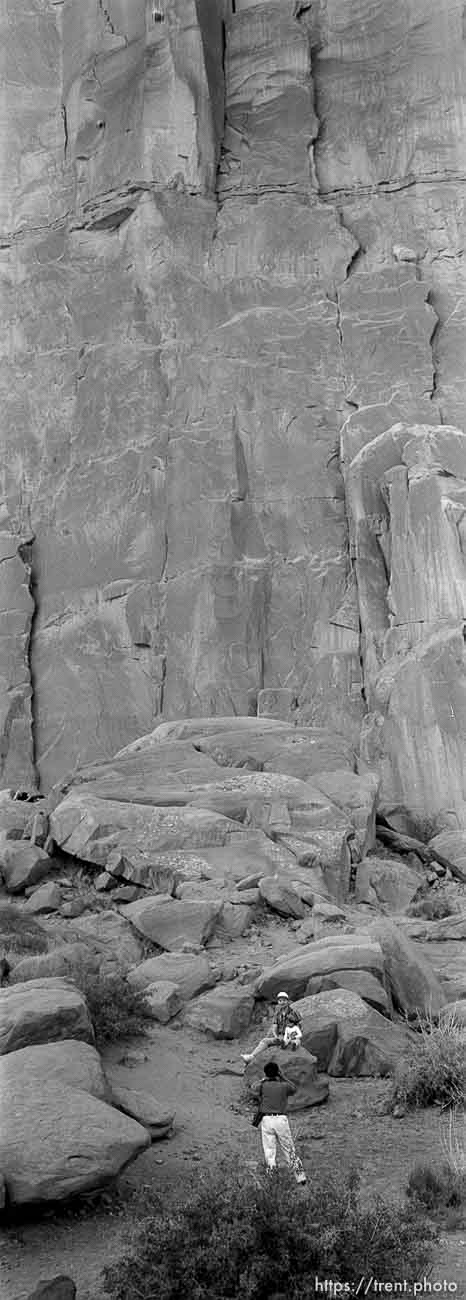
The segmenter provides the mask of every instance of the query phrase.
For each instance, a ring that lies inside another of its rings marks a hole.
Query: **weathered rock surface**
[[[48,947],[48,936],[43,926],[32,917],[10,901],[0,900],[0,958],[6,954],[14,954],[17,960],[19,955],[31,951],[35,953],[45,952]]]
[[[172,981],[166,980],[160,980],[144,987],[147,1015],[151,1018],[164,1024],[169,1022],[179,1011],[182,1005],[182,1000],[179,986]]]
[[[351,1077],[358,1076],[386,1075],[391,1072],[402,1054],[412,1050],[412,1038],[406,1029],[391,1023],[353,992],[339,989],[298,1000],[298,1007],[303,1019],[303,1046],[315,1055],[320,1069],[327,1070],[330,1075]]]
[[[216,923],[221,913],[223,904],[221,899],[216,901],[180,900],[164,895],[148,896],[124,907],[125,915],[138,932],[162,948],[170,951],[179,951],[185,942],[199,947],[203,946],[214,931]]]
[[[411,942],[395,923],[387,918],[381,918],[370,923],[368,930],[373,941],[381,947],[388,986],[396,1008],[410,1016],[435,1014],[440,1010],[443,1000],[441,986],[432,967],[419,950],[417,946]]]
[[[296,1085],[297,1092],[289,1098],[288,1106],[289,1112],[297,1112],[326,1102],[329,1094],[329,1081],[322,1072],[318,1073],[318,1065],[316,1057],[302,1047],[295,1052],[283,1053],[283,1058],[279,1063],[286,1077]],[[268,1048],[256,1056],[253,1061],[247,1064],[245,1071],[246,1086],[255,1086],[263,1076],[264,1064],[277,1058],[276,1049]]]
[[[357,869],[354,896],[355,903],[367,903],[384,912],[402,912],[408,907],[425,881],[425,874],[420,870],[416,870],[400,859],[379,858],[371,855],[358,864]]]
[[[383,799],[414,804],[421,815],[453,806],[464,825],[463,541],[464,428],[464,213],[461,85],[462,7],[458,0],[433,0],[297,5],[290,0],[235,4],[169,0],[161,8],[138,0],[3,8],[0,42],[16,79],[6,84],[2,117],[0,286],[5,343],[0,363],[2,486],[0,725],[4,784],[50,785],[84,763],[102,761],[168,716],[247,713],[272,707],[284,720],[281,751],[229,747],[230,761],[306,776],[355,768],[363,713],[365,767],[381,769]],[[328,872],[345,872],[364,826],[360,804],[357,827],[299,824],[284,833],[288,851],[325,857]],[[405,433],[386,455],[392,425]],[[196,737],[196,725],[171,736]]]
[[[62,1200],[75,1193],[99,1187],[110,1181],[132,1160],[150,1144],[150,1136],[147,1130],[112,1107],[103,1098],[104,1083],[99,1058],[87,1045],[68,1041],[64,1043],[54,1043],[12,1052],[0,1059],[0,1087],[2,1099],[0,1134],[0,1163],[11,1204]]]
[[[62,894],[59,886],[52,882],[49,882],[38,887],[30,897],[25,905],[25,910],[28,914],[39,915],[57,911],[60,907],[62,900]]]
[[[391,1012],[390,1000],[385,989],[378,979],[369,972],[361,970],[340,970],[332,974],[310,977],[304,995],[309,996],[337,989],[345,989],[356,994],[366,1003],[380,1013],[390,1016]]]
[[[92,1024],[84,997],[69,980],[51,977],[19,983],[10,988],[0,988],[0,1056],[34,1044],[74,1038],[90,1043],[94,1040]]]
[[[367,936],[343,935],[316,941],[300,948],[281,959],[273,966],[263,971],[257,983],[256,990],[259,998],[273,999],[280,990],[285,989],[291,998],[301,998],[304,994],[310,978],[344,970],[359,970],[373,973],[382,983],[384,969],[382,951],[378,942],[369,940]]]
[[[254,1008],[254,996],[243,987],[230,982],[226,987],[218,986],[190,1003],[184,1014],[183,1020],[186,1025],[204,1032],[217,1039],[233,1039],[241,1036],[249,1026]]]
[[[149,1131],[152,1141],[158,1141],[167,1136],[172,1130],[176,1112],[171,1113],[158,1102],[154,1096],[145,1092],[124,1087],[110,1075],[109,1079],[112,1104],[126,1115],[128,1115]]]
[[[147,959],[129,971],[127,977],[128,981],[133,987],[144,990],[161,981],[170,981],[178,987],[182,1001],[187,1001],[213,986],[219,978],[205,956],[178,952],[166,952],[159,956]]]
[[[259,893],[264,902],[274,911],[283,916],[287,916],[298,919],[304,917],[305,908],[297,892],[287,880],[278,876],[263,876],[259,883]]]
[[[91,951],[99,954],[102,962],[125,969],[141,961],[143,954],[143,945],[127,919],[112,909],[107,909],[100,912],[86,914],[70,922],[68,931],[77,941],[86,943]]]
[[[28,886],[38,883],[50,872],[51,864],[50,857],[40,847],[17,841],[12,841],[4,839],[0,846],[0,874],[9,893],[14,894],[22,893]]]

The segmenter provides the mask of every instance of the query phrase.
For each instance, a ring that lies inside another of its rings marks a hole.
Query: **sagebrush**
[[[409,1059],[403,1058],[395,1069],[391,1098],[393,1104],[402,1104],[410,1108],[437,1105],[444,1107],[463,1107],[466,1095],[466,1036],[464,1028],[455,1021],[454,1011],[446,1014],[437,1024],[430,1018],[420,1025],[420,1034],[414,1057]]]
[[[73,979],[86,998],[98,1046],[145,1034],[148,1022],[149,1010],[144,993],[131,987],[122,975],[107,976],[93,973],[86,969],[73,972]]]
[[[415,1202],[394,1206],[377,1199],[366,1209],[360,1204],[358,1180],[354,1173],[345,1181],[322,1184],[313,1180],[304,1193],[284,1169],[272,1175],[255,1176],[229,1167],[204,1177],[193,1191],[169,1205],[156,1198],[150,1212],[136,1228],[128,1253],[115,1265],[104,1269],[104,1292],[114,1300],[199,1300],[304,1300],[315,1295],[315,1277],[356,1284],[363,1275],[388,1280],[402,1275],[410,1284],[428,1265],[433,1234]]]
[[[0,954],[8,957],[10,953],[16,956],[24,954],[36,954],[45,952],[48,947],[47,935],[36,920],[11,903],[2,902],[0,906]]]
[[[411,1172],[407,1186],[407,1194],[409,1198],[414,1198],[423,1206],[426,1211],[441,1211],[451,1208],[459,1208],[466,1202],[466,1174],[457,1173],[447,1161],[436,1167],[428,1164],[418,1163]]]

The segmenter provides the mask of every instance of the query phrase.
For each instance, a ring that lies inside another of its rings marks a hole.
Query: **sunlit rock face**
[[[0,3],[0,41],[5,60],[0,161],[0,201],[2,528],[21,548],[3,597],[9,642],[0,642],[2,784],[48,787],[79,764],[106,758],[166,717],[255,712],[261,691],[289,690],[295,722],[337,729],[357,752],[364,714],[363,761],[382,764],[387,795],[426,801],[448,750],[441,806],[461,807],[460,739],[438,742],[435,777],[422,775],[436,669],[427,636],[442,636],[445,681],[455,680],[461,628],[461,466],[455,463],[455,489],[443,470],[407,464],[402,447],[380,473],[369,449],[396,424],[414,439],[419,426],[465,428],[464,401],[463,133],[461,123],[462,2],[453,0],[316,0],[311,4],[285,0],[22,0]],[[354,511],[355,464],[368,451],[392,557],[369,600],[370,569],[384,558],[376,529]],[[441,573],[417,586],[418,556],[426,567],[442,545]],[[432,540],[420,543],[422,511],[433,512]],[[416,712],[416,744],[404,712],[407,698]],[[22,721],[7,722],[12,694]],[[416,675],[416,703],[407,679]],[[409,515],[410,547],[402,540]],[[387,697],[388,663],[395,674]]]

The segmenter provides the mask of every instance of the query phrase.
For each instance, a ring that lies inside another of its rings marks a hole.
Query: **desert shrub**
[[[409,909],[409,914],[413,917],[423,917],[429,920],[445,919],[454,913],[454,909],[450,901],[445,897],[440,894],[433,893],[420,899],[416,902],[412,903]]]
[[[466,1200],[466,1174],[457,1171],[446,1161],[436,1168],[430,1165],[420,1163],[416,1164],[410,1174],[407,1186],[407,1196],[418,1201],[426,1211],[441,1211],[451,1207],[460,1207]]]
[[[85,968],[75,970],[73,977],[74,981],[82,991],[86,998],[98,1046],[145,1034],[148,1020],[147,1002],[144,993],[131,987],[122,975],[105,976],[94,973]]]
[[[16,955],[45,952],[48,947],[48,941],[46,933],[33,917],[26,914],[13,904],[8,902],[1,902],[0,907],[0,953],[6,956],[10,953]]]
[[[305,1300],[315,1295],[315,1278],[354,1283],[365,1275],[388,1280],[398,1275],[413,1281],[428,1264],[432,1236],[416,1201],[394,1206],[377,1199],[369,1208],[361,1208],[357,1178],[326,1185],[313,1184],[308,1191],[298,1190],[286,1171],[260,1178],[230,1167],[204,1177],[192,1192],[167,1205],[160,1200],[136,1228],[129,1252],[115,1265],[104,1269],[104,1292],[115,1300],[231,1300]]]
[[[392,1103],[405,1105],[410,1108],[434,1105],[459,1107],[464,1105],[466,1093],[466,1037],[464,1028],[456,1023],[454,1013],[446,1014],[436,1025],[431,1018],[420,1026],[420,1037],[413,1057],[409,1059],[403,1058],[396,1067],[391,1096]]]

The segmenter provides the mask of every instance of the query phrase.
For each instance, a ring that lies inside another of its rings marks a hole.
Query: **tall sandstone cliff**
[[[0,784],[46,789],[78,764],[109,756],[166,717],[255,712],[274,697],[301,723],[330,727],[351,741],[360,762],[382,771],[382,803],[404,802],[424,816],[450,809],[466,825],[464,636],[466,524],[466,384],[464,59],[466,18],[461,0],[13,0],[0,0],[2,110],[0,118],[1,467],[0,538]]]

